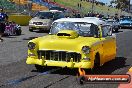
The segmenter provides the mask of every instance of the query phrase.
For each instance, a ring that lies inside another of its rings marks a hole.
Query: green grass
[[[80,2],[80,0],[55,0],[58,4],[59,3],[67,7],[71,7],[72,8],[80,11],[81,13],[86,14],[91,11],[92,4],[89,2],[84,2],[86,1]],[[117,13],[120,14],[120,10],[114,8],[106,7],[108,6],[95,5],[94,3],[94,12],[96,13],[100,13],[105,15],[110,14],[108,15],[113,16]],[[82,9],[79,9],[77,6],[78,2],[82,4]],[[127,13],[125,13],[127,12],[122,12],[122,14],[127,15],[131,15]],[[55,1],[53,0],[51,0],[53,1]]]

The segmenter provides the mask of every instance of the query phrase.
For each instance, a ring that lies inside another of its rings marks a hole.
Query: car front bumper
[[[29,29],[35,30],[40,29],[45,30],[49,30],[50,28],[50,26],[40,26],[42,25],[39,26],[29,25]]]
[[[132,25],[120,25],[120,27],[132,27]]]
[[[88,69],[92,68],[92,63],[90,61],[80,62],[72,62],[60,61],[56,61],[44,60],[30,57],[28,57],[26,61],[27,64],[35,64],[43,66],[49,66],[62,67],[75,68],[79,68],[79,67]]]

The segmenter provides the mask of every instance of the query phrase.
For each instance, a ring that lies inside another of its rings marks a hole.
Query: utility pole
[[[94,11],[94,0],[92,0],[92,15]]]
[[[20,14],[20,0],[19,0],[18,11]]]
[[[130,9],[131,3],[130,5],[130,0],[127,2],[129,2],[129,6],[128,7],[129,11],[128,11],[130,14]]]

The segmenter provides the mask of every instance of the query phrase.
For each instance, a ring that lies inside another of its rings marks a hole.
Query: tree
[[[130,0],[113,0],[110,2],[112,6],[114,4],[117,9],[122,9],[120,10],[128,9],[130,4]]]

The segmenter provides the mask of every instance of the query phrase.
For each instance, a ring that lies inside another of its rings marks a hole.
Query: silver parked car
[[[32,18],[29,22],[29,31],[40,30],[49,31],[51,25],[53,21],[60,18],[64,18],[64,15],[62,11],[53,10],[51,11],[40,11],[33,17],[35,18]]]
[[[108,23],[111,27],[113,32],[118,32],[120,28],[120,25],[118,21],[112,19],[108,19],[107,21],[106,19],[107,25]]]

